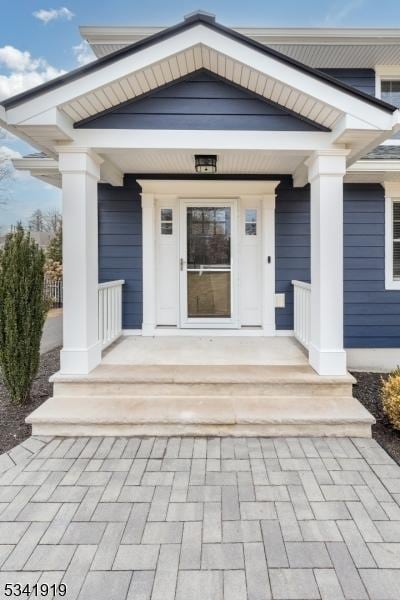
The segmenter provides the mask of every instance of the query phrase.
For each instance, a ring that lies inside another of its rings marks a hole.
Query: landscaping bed
[[[32,427],[24,422],[26,416],[32,412],[45,401],[48,397],[52,395],[52,385],[48,380],[51,375],[59,370],[59,362],[60,348],[57,348],[41,356],[39,372],[34,382],[31,393],[31,399],[29,403],[25,405],[16,405],[9,402],[7,391],[0,379],[0,454],[9,450],[30,436]]]
[[[387,379],[387,374],[368,372],[352,372],[352,374],[357,380],[357,385],[353,385],[353,394],[376,419],[376,423],[372,428],[373,437],[388,453],[396,462],[400,464],[400,431],[393,429],[382,408],[381,395],[381,382],[382,378]]]

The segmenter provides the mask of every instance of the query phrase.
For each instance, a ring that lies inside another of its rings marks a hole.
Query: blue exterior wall
[[[344,189],[344,322],[345,348],[381,348],[400,347],[400,291],[385,290],[385,209],[384,190],[380,184],[345,184]]]
[[[276,188],[275,238],[276,293],[285,293],[285,308],[276,308],[276,329],[293,330],[293,287],[291,283],[293,279],[310,282],[310,195],[309,186],[302,188],[294,188],[291,182],[284,181]]]
[[[142,328],[142,215],[140,197],[140,188],[134,179],[126,177],[124,187],[114,187],[104,184],[98,185],[98,219],[99,241],[99,282],[121,279],[126,279],[123,288],[123,328],[128,329]]]
[[[259,130],[294,131],[320,131],[320,127],[299,117],[271,102],[261,99],[247,90],[228,83],[212,73],[203,70],[193,74],[178,82],[150,93],[139,99],[124,103],[96,117],[76,125],[83,128],[125,129],[169,129],[220,130]]]
[[[369,94],[375,97],[375,71],[372,69],[353,68],[351,69],[320,69],[320,71],[332,76],[346,84],[354,87],[359,90]]]
[[[344,184],[344,344],[346,348],[383,348],[400,347],[400,291],[385,290],[385,209],[384,190],[380,184]],[[276,329],[293,329],[293,295],[291,283],[292,278],[310,282],[310,215],[309,186],[299,189],[293,188],[288,184],[281,184],[277,189],[276,216],[276,292],[285,292],[286,304],[285,309],[276,309]]]

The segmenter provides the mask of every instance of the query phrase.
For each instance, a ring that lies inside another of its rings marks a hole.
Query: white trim
[[[143,281],[143,318],[142,327],[143,335],[151,335],[156,325],[156,303],[155,296],[156,292],[155,275],[156,270],[155,239],[155,228],[156,224],[155,213],[155,203],[154,194],[148,193],[141,193],[142,205],[142,259],[143,269],[142,273]]]
[[[292,332],[288,330],[279,330],[283,332],[272,335],[261,327],[242,327],[238,329],[224,329],[184,328],[164,326],[159,326],[154,328],[151,332],[141,333],[141,335],[162,336],[206,336],[249,337],[263,337],[270,338],[275,336],[273,335],[284,336],[292,336]],[[123,335],[137,335],[134,333],[129,333],[125,334],[125,331],[132,331],[130,330],[123,330]]]
[[[385,290],[400,290],[400,280],[394,280],[393,277],[393,206],[394,202],[400,202],[400,183],[386,182],[384,183],[385,195]]]
[[[238,26],[231,29],[252,38],[266,37],[270,43],[300,44],[326,44],[327,39],[337,44],[342,43],[351,44],[374,45],[389,43],[397,44],[400,36],[400,28],[362,28],[298,27],[274,27]],[[129,45],[135,41],[140,40],[166,29],[167,25],[153,26],[148,25],[138,26],[89,26],[79,26],[80,35],[90,44],[124,44]]]
[[[141,336],[142,334],[142,330],[140,329],[122,329],[122,336]]]
[[[180,196],[184,195],[190,198],[211,196],[220,198],[224,197],[228,198],[233,196],[236,197],[243,194],[248,195],[254,195],[273,194],[280,180],[231,180],[227,174],[226,179],[214,180],[216,179],[204,180],[191,179],[185,180],[142,179],[137,180],[144,193]]]
[[[262,246],[261,250],[262,280],[262,322],[264,331],[269,332],[269,335],[274,335],[275,331],[275,235],[275,193],[263,196],[262,201]]]
[[[307,290],[311,291],[311,284],[309,283],[297,280],[293,280],[291,281],[292,285],[296,285],[298,287],[305,288],[303,289]]]
[[[293,131],[289,132],[275,131],[256,131],[240,131],[239,136],[237,131],[217,130],[168,130],[121,129],[74,129],[74,144],[90,146],[99,151],[105,152],[110,149],[126,150],[161,149],[181,149],[202,151],[239,149],[237,150],[285,150],[301,152],[305,154],[311,151],[324,149],[330,146],[335,136],[335,132],[309,132]]]
[[[400,348],[351,348],[346,350],[348,367],[350,369],[364,371],[378,371],[387,372],[396,369],[400,364]]]

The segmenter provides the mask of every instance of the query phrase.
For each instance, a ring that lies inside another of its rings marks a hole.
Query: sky
[[[79,66],[93,59],[90,49],[83,43],[79,33],[79,25],[171,25],[181,21],[184,15],[199,9],[205,10],[216,14],[217,20],[227,26],[251,26],[400,27],[400,0],[273,0],[213,0],[113,0],[107,3],[100,0],[64,0],[60,3],[46,0],[0,0],[0,100],[34,86]],[[18,221],[26,222],[31,213],[39,207],[44,211],[61,206],[61,192],[57,188],[36,180],[25,173],[14,173],[5,191],[0,190],[0,230],[6,230]],[[2,137],[0,131],[0,159],[16,157],[37,150],[9,136]]]

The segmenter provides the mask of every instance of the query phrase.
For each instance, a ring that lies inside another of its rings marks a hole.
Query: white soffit
[[[373,68],[378,64],[400,64],[400,28],[350,28],[346,29],[332,28],[270,28],[248,27],[233,27],[232,29],[303,63],[316,68]],[[163,30],[167,27],[134,26],[130,27],[89,27],[80,27],[81,36],[88,41],[97,57],[101,57]]]
[[[121,78],[61,105],[62,110],[75,122],[82,120],[126,101],[142,95],[161,86],[183,77],[199,69],[204,68],[226,79],[282,106],[327,128],[331,128],[342,113],[326,103],[317,100],[309,95],[265,74],[203,44],[199,43],[185,50],[172,55],[143,69],[137,70]]]
[[[292,174],[307,155],[302,153],[249,151],[227,151],[219,152],[209,150],[218,155],[217,169],[218,174],[235,175],[246,174]],[[103,154],[124,173],[161,173],[194,174],[194,152],[181,150],[145,150],[132,151],[110,150]]]

